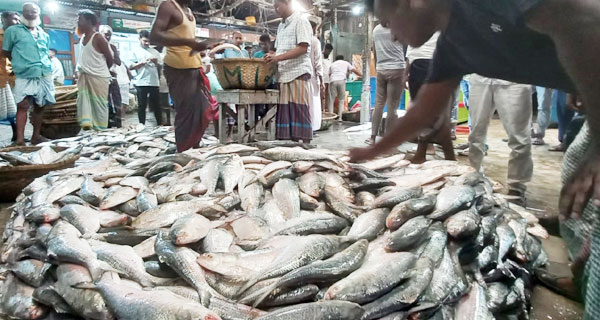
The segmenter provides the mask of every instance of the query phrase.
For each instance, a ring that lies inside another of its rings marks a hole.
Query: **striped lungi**
[[[209,123],[210,105],[209,99],[210,93],[205,83],[205,79],[200,68],[186,69],[176,69],[165,65],[164,68],[165,75],[168,82],[169,91],[174,104],[175,112],[175,134],[177,149],[178,153],[190,149],[199,147],[205,131]]]
[[[108,102],[109,86],[111,79],[109,78],[93,76],[85,73],[81,73],[78,80],[77,114],[80,125],[83,129],[89,129],[102,130],[107,128],[109,117]]]
[[[290,140],[308,142],[312,139],[312,125],[310,107],[312,98],[312,94],[310,79],[310,75],[304,75],[288,83],[280,83],[280,103],[278,107],[276,118],[276,138],[279,140]]]
[[[4,87],[0,88],[0,124],[5,124],[14,123],[16,119],[16,113],[17,109],[15,101],[12,92],[11,88],[7,83]]]

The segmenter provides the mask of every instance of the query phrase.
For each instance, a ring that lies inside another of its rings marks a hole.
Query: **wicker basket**
[[[52,171],[73,167],[75,161],[79,159],[79,154],[74,154],[59,162],[50,164],[40,165],[5,166],[0,167],[0,202],[13,202],[26,186],[30,184],[33,180],[46,174]],[[33,152],[42,148],[40,147],[31,146],[29,147],[12,147],[1,149],[0,152],[20,151],[21,152]],[[65,150],[67,148],[61,147],[52,147],[57,152]]]
[[[334,113],[324,112],[322,114],[322,121],[320,129],[317,131],[322,131],[326,130],[330,127],[338,117],[338,115]]]
[[[267,64],[263,59],[243,58],[228,58],[226,59],[217,59],[212,62],[219,82],[224,89],[235,89],[258,90],[265,90],[271,82],[277,71],[277,64]]]
[[[57,100],[56,104],[44,107],[44,113],[42,122],[41,133],[44,136],[51,139],[56,139],[72,137],[78,134],[80,130],[80,128],[77,117],[77,105],[76,101],[77,95],[77,86],[66,86],[62,87],[57,87]]]
[[[360,110],[355,110],[357,111],[347,111],[343,112],[342,117],[343,121],[358,122],[360,122]]]

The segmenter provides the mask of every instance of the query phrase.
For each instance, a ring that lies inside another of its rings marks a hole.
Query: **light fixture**
[[[291,0],[291,7],[293,11],[307,12],[306,8],[301,4],[299,0]]]
[[[362,14],[364,9],[364,7],[360,5],[357,5],[353,7],[352,10],[353,15],[358,16]]]
[[[49,11],[50,13],[54,15],[59,9],[59,5],[55,1],[51,1],[46,4],[45,9]]]

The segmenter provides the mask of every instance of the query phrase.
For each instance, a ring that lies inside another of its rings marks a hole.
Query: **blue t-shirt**
[[[265,53],[265,52],[261,50],[262,51],[259,51],[253,54],[253,58],[264,58],[266,54]]]
[[[228,48],[227,50],[226,48],[223,54],[223,58],[249,58],[249,53],[244,49],[239,49],[242,51],[238,51],[233,49]]]
[[[52,75],[52,68],[49,56],[49,35],[41,28],[36,26],[37,38],[34,39],[33,35],[27,27],[21,24],[9,27],[5,31],[2,50],[11,52],[11,62],[15,75],[19,78],[38,78]]]

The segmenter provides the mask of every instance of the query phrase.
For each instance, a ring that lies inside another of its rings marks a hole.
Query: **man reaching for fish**
[[[589,200],[598,206],[600,201],[600,87],[597,80],[600,75],[600,66],[596,58],[600,53],[600,35],[594,31],[600,27],[600,2],[584,0],[506,0],[495,3],[463,0],[367,0],[381,22],[389,25],[395,38],[401,42],[417,47],[423,44],[435,31],[442,31],[427,82],[419,93],[408,112],[380,142],[371,147],[352,150],[350,156],[353,162],[373,158],[415,136],[436,115],[441,113],[444,103],[456,89],[463,75],[474,73],[489,77],[579,92],[588,108],[587,118],[593,139],[577,171],[563,186],[559,206],[561,218],[579,218]],[[598,296],[586,302],[586,306],[598,309]],[[561,24],[555,23],[560,16]]]
[[[195,40],[196,21],[189,7],[191,0],[169,0],[164,2],[159,6],[150,36],[151,42],[167,47],[167,52],[164,61],[164,72],[167,79],[171,96],[174,102],[176,112],[175,121],[175,134],[178,153],[193,148],[198,148],[209,122],[207,111],[210,111],[209,99],[210,95],[209,89],[205,85],[204,78],[201,73],[202,62],[199,52],[206,50],[210,46],[205,42],[199,42]]]

